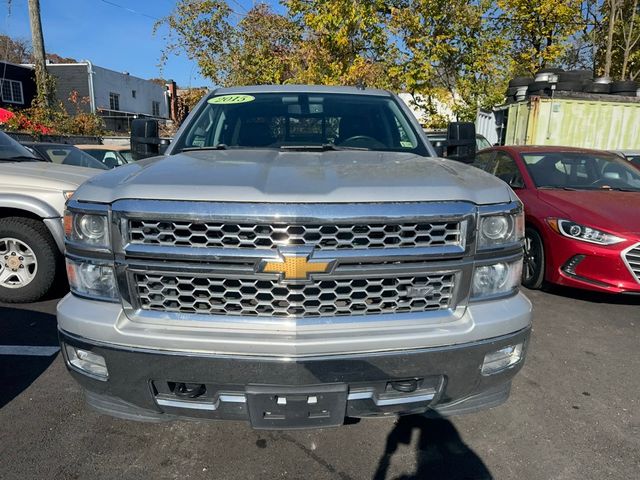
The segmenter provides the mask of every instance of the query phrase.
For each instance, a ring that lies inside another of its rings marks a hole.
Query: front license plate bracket
[[[266,385],[250,385],[246,387],[247,406],[252,427],[256,429],[300,429],[329,427],[343,425],[345,416],[348,390],[347,384],[322,384],[324,385],[295,387]]]

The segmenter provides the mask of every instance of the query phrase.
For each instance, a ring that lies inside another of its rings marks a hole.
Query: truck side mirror
[[[132,157],[135,161],[150,157],[156,156],[160,154],[159,147],[161,142],[159,136],[159,128],[157,120],[149,119],[134,119],[131,124],[131,147]]]
[[[447,158],[469,163],[473,162],[476,152],[476,136],[475,125],[470,122],[453,122],[448,125],[447,138]]]

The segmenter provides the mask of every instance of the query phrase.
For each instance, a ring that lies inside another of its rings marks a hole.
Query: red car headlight
[[[590,243],[602,245],[613,245],[624,241],[624,239],[612,234],[565,219],[553,218],[547,218],[546,220],[549,226],[556,232],[566,237]]]

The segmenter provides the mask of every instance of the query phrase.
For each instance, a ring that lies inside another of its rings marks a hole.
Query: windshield
[[[481,150],[492,147],[491,146],[491,145],[487,139],[485,137],[481,135],[477,135],[476,138],[476,147],[478,151]]]
[[[17,158],[18,159],[32,158],[34,160],[39,160],[29,151],[27,149],[5,133],[0,131],[0,161],[10,161]]]
[[[419,140],[408,119],[392,98],[379,96],[334,94],[265,93],[250,95],[224,95],[211,97],[178,141],[174,150],[205,148],[257,148],[280,149],[302,147],[336,149],[347,148],[387,151],[397,151],[427,154],[426,146]]]
[[[109,168],[113,168],[130,163],[118,152],[113,150],[105,149],[89,149],[87,150],[82,150],[86,153],[90,155],[102,163]]]
[[[42,155],[53,163],[78,166],[105,170],[109,168],[99,161],[74,146],[68,145],[57,145],[35,144],[31,146]]]
[[[523,160],[537,187],[577,189],[616,189],[640,191],[640,171],[634,168],[627,162],[615,155],[584,153],[586,152],[549,152],[551,153],[522,154]]]

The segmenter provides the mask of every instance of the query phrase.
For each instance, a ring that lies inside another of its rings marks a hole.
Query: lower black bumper
[[[306,428],[339,424],[344,418],[419,413],[434,411],[442,415],[465,413],[498,405],[508,398],[511,380],[523,364],[523,360],[503,371],[489,376],[480,373],[485,354],[522,342],[527,343],[530,331],[526,329],[512,334],[475,343],[427,349],[295,359],[281,359],[221,356],[136,349],[101,344],[60,331],[61,343],[93,352],[105,358],[109,376],[104,382],[84,374],[69,364],[65,354],[69,371],[86,390],[88,403],[101,412],[123,418],[146,421],[160,421],[181,418],[250,420],[256,428]],[[309,403],[296,410],[295,421],[286,416],[287,409],[293,409],[292,402],[301,399]],[[319,421],[298,421],[301,413]],[[263,412],[266,422],[257,418]],[[266,406],[273,399],[273,409]]]

